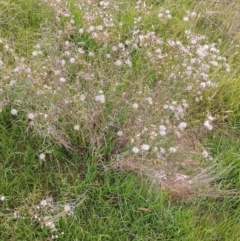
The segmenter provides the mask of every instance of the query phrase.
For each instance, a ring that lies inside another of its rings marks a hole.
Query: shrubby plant
[[[6,109],[13,120],[23,124],[26,133],[33,133],[41,139],[36,155],[38,162],[37,166],[43,168],[53,158],[55,145],[63,147],[68,154],[79,156],[84,165],[90,160],[105,171],[110,170],[133,171],[148,178],[156,186],[161,184],[161,189],[166,190],[174,197],[187,199],[193,191],[208,196],[215,192],[210,183],[220,177],[209,170],[209,177],[202,169],[215,163],[211,149],[201,143],[200,139],[217,130],[223,114],[216,111],[220,108],[213,104],[222,88],[221,77],[230,76],[236,70],[229,55],[222,51],[224,44],[220,38],[214,40],[198,27],[202,19],[201,11],[186,1],[181,9],[177,5],[181,2],[141,1],[103,1],[85,0],[81,1],[43,0],[39,1],[29,0],[27,1],[0,1],[0,10],[7,22],[0,26],[0,46],[1,92],[0,109],[4,115]],[[50,197],[44,198],[35,205],[20,205],[19,209],[46,228],[50,229],[53,238],[57,238],[55,222],[73,215],[76,200],[61,205]],[[0,197],[1,202],[6,202],[4,192]],[[16,210],[13,217],[17,219],[21,216]]]

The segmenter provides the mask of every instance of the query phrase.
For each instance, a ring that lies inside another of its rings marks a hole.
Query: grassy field
[[[158,240],[195,241],[240,241],[240,92],[240,57],[239,53],[240,39],[239,13],[240,2],[236,1],[228,4],[221,2],[179,0],[113,1],[77,0],[0,0],[0,198],[0,240],[7,241],[58,240],[81,241],[117,240],[152,241]]]

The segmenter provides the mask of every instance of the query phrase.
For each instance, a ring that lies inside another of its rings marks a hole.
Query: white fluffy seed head
[[[160,130],[159,133],[161,136],[166,136],[166,131],[164,130]]]
[[[46,155],[44,154],[46,153],[41,153],[39,156],[40,161],[41,160],[45,160]]]
[[[95,95],[95,100],[98,102],[103,104],[104,102],[105,104],[105,98],[104,94],[100,94],[96,96]]]
[[[165,125],[160,125],[159,128],[160,131],[166,131],[166,129],[167,129]]]
[[[67,205],[64,205],[64,210],[66,213],[71,212],[71,206],[69,204],[65,204]]]
[[[75,58],[71,57],[70,59],[70,63],[75,63]]]
[[[178,150],[174,147],[170,147],[169,150],[170,153],[174,153]]]
[[[162,147],[160,147],[160,153],[164,155],[166,152],[166,150]]]
[[[47,206],[48,204],[47,200],[41,200],[40,205],[43,206]]]
[[[209,117],[207,117],[209,121],[214,121],[215,119],[213,116],[209,115],[207,116]]]
[[[73,129],[77,131],[81,130],[80,129],[80,126],[78,125],[74,125]]]
[[[146,102],[147,100],[148,104],[152,105],[153,103],[152,99],[153,98],[149,97],[147,99],[146,97]]]
[[[208,129],[208,130],[212,130],[213,128],[213,126],[211,125],[209,120],[208,120],[204,122],[204,127]]]
[[[29,120],[33,120],[35,116],[34,115],[33,113],[29,113],[28,116],[27,116]]]
[[[0,197],[0,201],[4,201],[5,200],[5,196],[1,195]]]
[[[164,104],[163,107],[163,109],[168,109],[170,107],[166,104]]]
[[[124,63],[120,60],[116,60],[115,63],[116,66],[120,66]]]
[[[80,94],[80,101],[84,101],[86,97],[83,93],[81,96]]]
[[[33,51],[32,54],[33,56],[37,56],[38,55],[38,51]]]
[[[118,131],[117,134],[119,137],[123,136],[123,132],[122,131]]]
[[[139,152],[139,148],[135,147],[132,148],[133,153],[137,154]]]
[[[185,122],[181,122],[179,125],[179,129],[182,130],[183,130],[187,128],[187,123]]]
[[[60,77],[59,80],[59,81],[63,83],[67,81],[66,80],[64,77]]]
[[[134,103],[133,106],[134,109],[138,109],[139,105],[136,103]]]
[[[11,114],[13,115],[17,115],[18,113],[17,109],[11,109]]]
[[[84,32],[84,29],[82,28],[81,28],[77,31],[81,34],[85,33]]]
[[[209,153],[205,150],[202,152],[202,156],[205,158],[208,158],[209,157]]]
[[[141,147],[142,150],[144,151],[148,151],[150,148],[151,147],[147,144],[143,144]]]

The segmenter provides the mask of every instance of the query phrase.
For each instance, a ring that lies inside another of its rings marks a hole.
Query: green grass
[[[47,240],[50,234],[46,227],[41,229],[38,221],[30,214],[35,205],[39,205],[41,200],[52,196],[56,207],[61,205],[73,199],[75,203],[72,216],[65,216],[55,222],[60,240],[191,240],[195,239],[202,240],[238,240],[240,234],[238,227],[239,200],[226,197],[214,200],[207,198],[183,202],[171,202],[167,194],[156,188],[149,190],[147,182],[129,172],[117,173],[110,170],[104,171],[97,165],[94,157],[80,157],[71,153],[49,141],[43,139],[30,131],[27,136],[25,131],[27,126],[19,117],[13,117],[8,114],[9,110],[4,110],[1,115],[0,123],[1,127],[1,152],[1,193],[5,194],[6,200],[1,203],[1,240]],[[51,150],[43,164],[39,162],[38,156],[40,148],[47,148]],[[20,218],[13,219],[13,210],[19,212]],[[37,215],[51,215],[50,209],[48,214],[36,211]],[[52,213],[57,217],[58,213]]]
[[[194,1],[146,1],[142,3],[134,1],[110,2],[110,6],[104,6],[104,1],[89,4],[85,1],[68,0],[63,2],[30,0],[8,1],[0,0],[0,67],[2,72],[0,79],[0,240],[70,240],[153,241],[157,240],[188,241],[196,240],[211,241],[240,241],[239,217],[240,209],[239,195],[240,189],[240,162],[239,69],[239,58],[236,53],[238,46],[207,21]],[[228,14],[234,9],[230,6],[223,11],[221,6],[201,2],[202,7],[217,11],[210,17],[230,36],[238,40],[236,17]],[[179,197],[174,191],[174,187],[180,183],[174,179],[176,174],[189,174],[192,181],[204,167],[211,170],[187,195],[179,186]],[[163,189],[157,177],[163,170],[166,174],[166,180],[161,178],[161,183],[169,184],[170,190]],[[209,115],[215,118],[210,124],[214,127],[210,132],[203,126]],[[187,22],[183,21],[187,10],[196,12]],[[159,134],[159,125],[166,127],[166,136]],[[178,127],[184,121],[188,125],[185,131]],[[208,151],[211,158],[202,158],[203,151]],[[149,151],[141,150],[143,144],[149,144]],[[139,154],[132,151],[133,146],[140,149]],[[177,148],[177,153],[171,153],[169,148]],[[102,94],[105,98],[103,102],[98,101]],[[31,113],[35,114],[32,120],[27,116]],[[210,87],[215,82],[218,87]],[[199,41],[200,34],[205,37]],[[217,44],[219,37],[223,42]],[[162,147],[166,154],[160,152]],[[229,65],[231,72],[226,71]],[[83,27],[84,33],[79,32]]]

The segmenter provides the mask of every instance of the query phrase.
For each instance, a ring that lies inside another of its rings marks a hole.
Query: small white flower
[[[207,117],[209,121],[214,121],[215,119],[215,117],[214,117],[210,115]]]
[[[209,120],[208,120],[204,122],[204,127],[208,129],[208,130],[212,130],[213,128],[213,126],[211,125]]]
[[[163,107],[163,109],[168,109],[170,107],[166,104],[164,104]]]
[[[15,211],[13,214],[13,218],[16,219],[20,217],[20,215]]]
[[[115,63],[116,66],[120,66],[124,63],[120,60],[116,60]]]
[[[33,56],[37,56],[38,55],[38,51],[33,51],[32,54]]]
[[[186,88],[187,91],[191,91],[193,87],[190,85],[189,84]]]
[[[125,62],[126,65],[130,67],[132,67],[132,63],[130,59],[126,59]]]
[[[100,31],[103,30],[103,26],[101,25],[99,25],[95,28]]]
[[[138,109],[139,105],[136,103],[134,103],[133,106],[134,109]]]
[[[166,131],[164,130],[160,130],[159,133],[161,136],[166,136]]]
[[[66,51],[63,53],[67,56],[71,56],[71,52],[70,51]]]
[[[39,156],[40,161],[41,160],[45,160],[46,155],[44,154],[46,153],[41,153]]]
[[[209,153],[205,150],[202,152],[202,156],[205,158],[208,158],[209,157]]]
[[[75,58],[71,57],[70,59],[70,63],[75,63]]]
[[[80,48],[78,48],[78,53],[83,54],[84,54],[84,49]]]
[[[211,64],[216,67],[217,66],[219,65],[217,61],[211,61]]]
[[[9,85],[12,86],[15,84],[16,84],[17,80],[16,79],[12,79],[12,81],[11,79]]]
[[[65,45],[67,48],[70,44],[70,42],[69,41],[65,41]]]
[[[112,46],[112,51],[114,52],[118,50],[117,46]]]
[[[65,60],[61,60],[61,64],[63,67],[66,63],[66,61]]]
[[[55,70],[54,73],[55,76],[59,76],[61,74],[61,70]]]
[[[160,132],[159,130],[159,134],[162,136],[165,136],[166,134],[166,128],[167,130],[166,126],[162,125],[160,125],[159,128]]]
[[[47,200],[42,200],[40,203],[41,206],[47,206],[48,204]]]
[[[64,210],[66,213],[71,212],[71,206],[69,204],[65,204],[67,205],[64,205]]]
[[[90,26],[88,30],[88,32],[92,32],[96,29],[95,28],[94,26]]]
[[[139,152],[139,148],[135,147],[132,148],[133,153],[137,154]]]
[[[192,17],[196,17],[196,12],[190,12],[190,16]]]
[[[82,28],[81,28],[77,31],[81,34],[85,33],[84,32],[84,29]]]
[[[120,48],[124,48],[124,44],[123,43],[119,43],[118,46]]]
[[[50,221],[46,221],[45,224],[45,225],[51,229],[53,231],[57,230],[55,229],[55,225],[53,221],[51,219]]]
[[[200,87],[204,89],[204,87],[205,89],[207,85],[206,82],[201,82],[200,85]]]
[[[159,149],[155,146],[153,149],[154,152],[157,152],[158,150]]]
[[[147,99],[146,97],[146,102],[147,100],[148,104],[152,105],[153,103],[152,99],[153,98],[149,97]]]
[[[80,101],[84,101],[86,97],[83,93],[81,96],[80,94]]]
[[[98,102],[103,104],[104,102],[105,104],[105,98],[104,94],[100,94],[100,95],[95,96],[95,100]]]
[[[141,147],[142,150],[144,151],[148,151],[150,148],[151,147],[147,144],[143,144]]]
[[[92,52],[89,52],[88,56],[90,57],[94,57],[95,53],[94,55],[94,52],[90,51]]]
[[[73,129],[77,131],[81,130],[80,129],[80,126],[78,125],[74,125]]]
[[[186,15],[183,19],[184,23],[185,22],[189,21],[189,19]]]
[[[15,109],[11,109],[11,114],[13,115],[17,115],[18,113],[19,112]]]
[[[118,131],[117,134],[119,136],[123,136],[123,132],[122,131]]]
[[[29,113],[28,116],[27,116],[29,120],[33,120],[35,116],[34,115],[33,113]]]
[[[164,155],[166,152],[166,150],[162,147],[160,147],[160,153]]]
[[[4,201],[5,200],[5,196],[1,195],[0,197],[0,201]]]
[[[170,19],[172,18],[171,14],[167,14],[166,16],[169,20]]]
[[[165,127],[167,126],[161,125],[159,127],[160,132],[161,131],[166,131],[167,128]]]
[[[62,77],[58,80],[63,83],[67,81],[66,80],[64,77]]]
[[[174,153],[178,150],[174,147],[170,147],[169,150],[170,153]]]
[[[187,125],[187,123],[185,122],[181,122],[179,125],[179,129],[182,130],[186,129]]]

